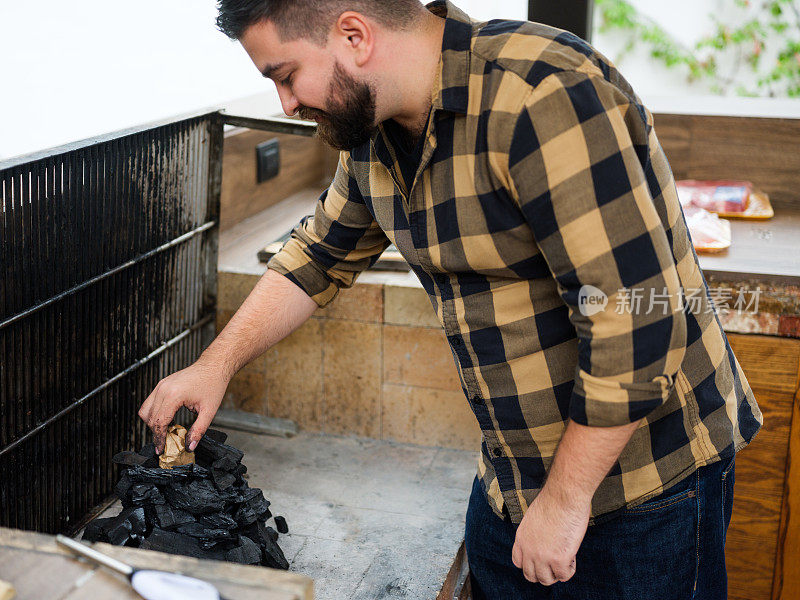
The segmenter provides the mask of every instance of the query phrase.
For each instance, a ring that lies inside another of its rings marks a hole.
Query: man
[[[392,241],[422,282],[446,333],[465,393],[483,431],[482,457],[467,513],[466,542],[475,598],[725,599],[724,541],[731,511],[735,453],[753,440],[763,418],[715,313],[687,231],[668,164],[653,129],[653,117],[613,65],[578,36],[536,23],[507,21],[475,22],[450,3],[440,0],[424,7],[415,0],[220,0],[219,27],[242,44],[259,71],[275,81],[286,114],[316,119],[322,139],[342,151],[334,181],[318,202],[314,217],[304,219],[231,321],[195,364],[162,380],[139,411],[161,444],[166,427],[181,404],[198,413],[190,434],[192,448],[208,426],[234,373],[303,323],[374,262]]]

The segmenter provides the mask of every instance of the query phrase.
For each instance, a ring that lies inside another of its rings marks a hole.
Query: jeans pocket
[[[578,553],[578,567],[570,598],[613,600],[686,600],[692,597],[698,571],[699,531],[699,511],[697,475],[691,474],[688,481],[681,481],[663,494],[638,506],[627,508],[618,517],[599,525],[590,527]]]
[[[634,507],[629,507],[624,510],[624,514],[646,514],[668,509],[697,496],[697,474],[693,473],[661,494]]]

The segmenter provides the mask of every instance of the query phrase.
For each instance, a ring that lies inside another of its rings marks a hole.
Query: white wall
[[[273,84],[259,76],[241,47],[214,29],[215,0],[0,0],[0,159],[119,129],[247,97],[248,113],[281,114]],[[685,74],[656,65],[641,50],[616,64],[649,107],[663,109],[672,99],[691,111],[686,98],[710,94],[706,84],[687,84]],[[709,12],[730,9],[730,0],[672,0],[668,2],[630,0],[690,46],[710,26]],[[455,0],[455,4],[477,19],[505,18],[526,19],[527,0]],[[614,62],[625,40],[617,32],[593,35],[592,44]],[[784,100],[787,111],[800,102]],[[745,102],[740,110],[751,110]]]
[[[0,157],[8,157],[190,111],[259,92],[275,90],[273,84],[261,78],[238,43],[232,42],[214,28],[215,8],[214,0],[24,0],[20,1],[0,0]],[[281,109],[276,101],[274,111]]]

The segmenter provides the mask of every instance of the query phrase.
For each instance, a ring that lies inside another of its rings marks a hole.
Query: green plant
[[[692,47],[685,46],[656,22],[639,11],[628,0],[595,0],[600,22],[598,29],[602,33],[615,29],[628,32],[628,38],[622,51],[615,61],[619,62],[640,43],[650,47],[650,56],[670,68],[686,68],[688,81],[703,80],[709,82],[712,92],[723,95],[732,92],[743,96],[800,97],[800,0],[763,0],[757,4],[750,0],[731,0],[731,10],[725,12],[725,22],[714,15],[710,15],[714,25],[713,31],[703,37]],[[755,85],[745,85],[739,76],[745,65],[756,75]],[[764,61],[767,56],[774,56],[774,62]]]

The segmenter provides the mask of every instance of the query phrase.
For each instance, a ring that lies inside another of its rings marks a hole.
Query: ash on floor
[[[292,439],[262,436],[227,430],[230,443],[243,450],[249,467],[250,485],[264,489],[276,510],[285,516],[290,526],[289,534],[281,536],[281,545],[292,570],[312,577],[315,582],[315,600],[435,599],[463,538],[466,507],[477,463],[477,452],[425,447],[360,438],[302,433]]]

